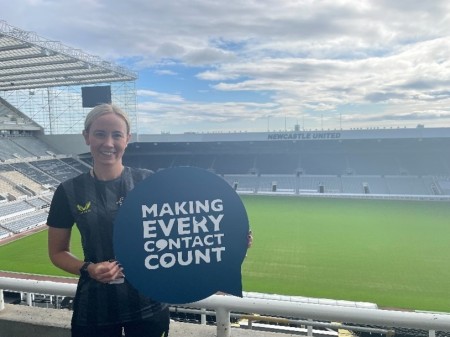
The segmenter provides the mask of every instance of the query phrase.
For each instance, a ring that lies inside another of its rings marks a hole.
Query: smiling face
[[[125,121],[121,116],[111,112],[102,115],[95,119],[89,127],[89,129],[83,133],[86,143],[90,148],[94,164],[94,170],[96,174],[101,175],[115,176],[122,171],[122,158],[127,145],[130,139],[130,135],[127,129],[127,125]]]

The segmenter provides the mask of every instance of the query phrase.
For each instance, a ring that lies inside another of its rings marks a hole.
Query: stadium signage
[[[246,211],[239,196],[227,182],[215,174],[205,170],[191,167],[177,167],[160,171],[136,185],[125,199],[116,217],[114,232],[114,248],[117,260],[123,265],[126,279],[140,291],[153,299],[168,303],[189,303],[205,298],[219,291],[242,297],[241,266],[247,252],[247,238],[249,227]]]
[[[286,132],[284,133],[268,133],[268,140],[322,140],[337,139],[341,138],[341,132]]]

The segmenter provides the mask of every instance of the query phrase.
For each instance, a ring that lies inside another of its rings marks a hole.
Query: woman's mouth
[[[101,154],[107,156],[111,156],[115,154],[117,152],[113,151],[100,151]]]

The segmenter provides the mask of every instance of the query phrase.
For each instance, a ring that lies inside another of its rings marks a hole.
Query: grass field
[[[450,312],[450,206],[447,202],[434,202],[305,198],[258,196],[243,196],[255,239],[242,268],[244,290],[279,294],[373,302],[383,307]],[[46,242],[46,230],[0,247],[1,269],[5,270],[68,276],[51,265],[47,257]],[[81,257],[81,248],[75,244],[72,250]],[[73,241],[79,241],[75,232]]]

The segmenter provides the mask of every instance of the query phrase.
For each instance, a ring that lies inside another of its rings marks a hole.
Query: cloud
[[[160,70],[155,70],[155,73],[159,75],[163,75],[174,76],[178,74],[175,71],[167,69],[158,69]]]
[[[170,104],[146,101],[138,104],[139,117],[141,133],[145,130],[151,133],[158,133],[162,130],[170,130],[173,132],[183,132],[189,130],[194,126],[202,125],[204,131],[219,130],[222,123],[234,125],[240,130],[247,129],[246,123],[252,123],[256,120],[264,120],[264,123],[277,107],[275,103],[234,102],[218,103],[186,102],[182,104]],[[254,131],[258,131],[254,128],[248,127]],[[205,123],[210,125],[205,128]]]
[[[441,120],[443,119],[449,121],[450,119],[450,111],[428,110],[430,111],[414,111],[402,113],[394,114],[379,114],[373,115],[369,114],[364,116],[353,116],[349,119],[353,121],[364,122],[375,122],[380,125],[380,123],[388,121],[389,122],[393,121],[398,122],[407,122],[411,121],[414,123],[419,123],[424,120]]]
[[[176,95],[164,93],[162,93],[150,90],[137,90],[137,96],[140,97],[151,97],[153,100],[163,102],[179,103],[184,102],[184,100],[180,95]]]
[[[2,7],[2,14],[9,23],[104,58],[114,60],[139,71],[146,70],[158,75],[170,75],[176,89],[166,82],[149,84],[142,79],[138,93],[140,113],[155,122],[168,127],[171,119],[177,126],[205,122],[197,127],[205,127],[209,121],[214,128],[220,123],[241,119],[245,122],[272,116],[306,117],[316,124],[324,116],[330,120],[340,113],[355,123],[375,123],[424,119],[436,124],[440,117],[446,122],[449,110],[450,46],[450,2],[443,0],[428,1],[408,0],[347,0],[299,1],[277,0],[250,1],[230,0],[223,2],[205,0],[143,1],[76,0],[69,2],[42,0],[17,0]],[[255,97],[265,97],[264,103]]]
[[[218,90],[229,91],[257,91],[264,90],[274,92],[274,99],[282,100],[288,98],[296,100],[298,105],[320,103],[331,103],[330,108],[337,104],[362,103],[371,102],[375,103],[414,98],[430,100],[434,97],[441,99],[445,95],[450,73],[450,63],[445,60],[450,59],[449,37],[417,43],[401,49],[395,54],[385,57],[375,57],[353,60],[323,60],[300,58],[266,58],[257,63],[246,62],[222,65],[214,71],[209,71],[199,75],[200,78],[222,80],[213,87]],[[438,54],[440,60],[435,59]]]
[[[186,63],[192,65],[212,65],[221,62],[230,62],[235,58],[233,53],[228,51],[223,50],[216,48],[206,48],[202,49],[194,50],[186,54],[183,58]]]

